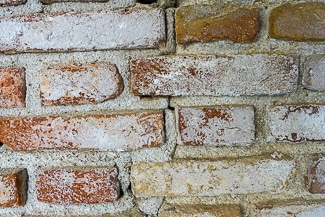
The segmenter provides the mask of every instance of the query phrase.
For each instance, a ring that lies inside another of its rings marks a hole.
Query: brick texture
[[[270,107],[268,112],[267,125],[268,132],[267,135],[267,141],[282,141],[295,142],[316,141],[320,141],[325,140],[325,130],[323,126],[324,124],[325,107],[316,105],[301,105],[297,106],[280,106]]]
[[[309,191],[314,194],[325,194],[325,157],[321,157],[311,160],[308,171],[308,183],[307,183]]]
[[[206,161],[202,162],[198,161],[182,161],[162,163],[150,163],[144,162],[136,163],[132,166],[131,175],[132,188],[135,195],[140,197],[153,196],[214,196],[226,194],[249,194],[269,191],[276,192],[280,192],[287,188],[289,183],[293,177],[295,172],[295,167],[294,162],[290,160],[252,159],[239,159],[234,161],[222,161],[210,162]]]
[[[2,68],[0,71],[0,108],[13,108],[17,107],[20,108],[25,107],[26,82],[25,81],[25,70],[22,68]]]
[[[213,5],[192,5],[179,7],[176,12],[175,20],[176,32],[176,42],[182,45],[193,42],[207,42],[228,39],[234,42],[245,43],[253,41],[257,34],[258,30],[258,25],[259,13],[257,8],[253,7],[235,5],[229,4],[217,4]]]
[[[320,41],[325,41],[325,15],[325,3],[318,2],[306,2],[308,3],[290,4],[285,4],[278,7],[274,9],[270,12],[269,23],[269,35],[274,38],[301,41],[311,40]]]
[[[26,200],[27,188],[27,173],[25,169],[0,169],[0,207],[12,207],[21,206],[25,205]]]
[[[126,11],[122,10],[116,11],[103,11],[84,13],[41,14],[15,16],[0,19],[0,29],[4,30],[0,32],[0,51],[15,52],[38,51],[50,51],[93,50],[114,49],[119,48],[123,49],[138,48],[148,48],[157,47],[160,41],[165,41],[165,24],[164,11],[157,9],[150,10],[140,9],[133,9]]]
[[[120,193],[120,189],[118,179],[117,180],[118,173],[116,168],[96,168],[98,169],[78,170],[67,169],[49,170],[42,171],[38,174],[38,178],[36,183],[37,193],[37,198],[40,202],[59,204],[94,204],[108,202],[112,202],[118,199]]]
[[[132,92],[137,95],[165,95],[180,96],[203,95],[214,96],[227,95],[231,96],[246,95],[268,95],[292,93],[295,92],[297,85],[298,61],[296,57],[290,57],[275,55],[261,55],[239,55],[232,57],[198,56],[181,56],[148,58],[131,60],[131,84]]]
[[[44,4],[61,3],[59,2],[100,2],[102,3],[110,1],[108,0],[40,0],[40,2],[42,2]]]
[[[26,0],[0,0],[0,6],[11,6],[24,4],[28,1]]]
[[[178,126],[180,137],[179,139],[181,144],[190,145],[246,145],[251,144],[254,140],[255,129],[254,120],[254,111],[253,107],[245,106],[240,107],[205,107],[195,108],[185,107],[177,109],[178,119]]]
[[[321,91],[325,91],[325,55],[313,55],[307,57],[305,62],[304,65],[304,69],[303,84],[305,88],[312,90]]]
[[[123,91],[123,81],[121,76],[118,72],[118,70],[115,65],[107,63],[95,63],[93,64],[87,64],[79,66],[73,65],[55,65],[48,67],[48,69],[44,71],[41,76],[41,83],[40,87],[41,91],[41,97],[43,105],[58,105],[92,103],[99,103],[116,97]]]
[[[170,205],[162,208],[160,212],[159,213],[159,217],[182,217],[186,216],[205,217],[241,217],[241,213],[240,208],[238,205],[229,205],[225,204],[219,205],[207,205],[197,204],[199,205],[191,204],[174,205]]]
[[[0,119],[0,141],[7,145],[14,150],[19,151],[26,151],[46,149],[57,149],[62,150],[66,149],[73,150],[130,150],[145,147],[154,147],[163,143],[163,116],[161,112],[143,112],[139,113],[119,114],[93,114],[74,116],[55,116],[33,117],[10,117]]]
[[[313,204],[309,205],[296,205],[274,206],[267,205],[263,206],[258,206],[254,208],[253,215],[255,217],[308,217],[323,217],[325,212],[325,205],[323,204]]]

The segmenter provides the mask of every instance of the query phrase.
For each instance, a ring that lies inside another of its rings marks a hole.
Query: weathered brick
[[[215,96],[226,95],[232,96],[245,95],[268,95],[294,93],[297,87],[298,61],[297,57],[274,55],[267,55],[259,54],[257,55],[238,55],[231,57],[199,56],[183,56],[163,57],[136,59],[131,61],[131,84],[132,92],[137,95],[165,95],[180,96],[203,95]]]
[[[68,169],[46,170],[39,172],[36,184],[37,192],[37,198],[40,202],[59,204],[94,204],[108,202],[112,202],[118,199],[120,192],[120,186],[118,180],[118,173],[116,168],[98,168],[94,169],[90,169],[80,170]]]
[[[27,173],[25,169],[0,169],[0,207],[11,207],[22,206],[24,205],[26,201],[27,181]]]
[[[25,70],[22,68],[2,68],[0,71],[0,108],[8,108],[21,107],[19,108],[25,107],[26,82],[25,81]]]
[[[162,208],[159,213],[159,217],[182,217],[186,216],[205,217],[241,217],[241,213],[239,205],[231,204],[233,205],[224,204],[220,205],[216,205],[188,204],[177,205],[175,204],[169,204]]]
[[[239,107],[187,107],[177,108],[178,122],[178,126],[180,138],[179,139],[181,144],[190,145],[246,145],[251,144],[254,140],[255,136],[254,113],[253,107],[245,106]]]
[[[267,204],[268,205],[260,206],[256,206],[253,211],[253,216],[256,217],[309,217],[323,217],[325,212],[325,205],[323,204],[309,204],[299,205],[291,204],[279,206]]]
[[[316,141],[320,141],[325,140],[325,130],[324,126],[325,107],[316,105],[297,105],[293,106],[275,106],[269,108],[266,126],[268,131],[267,134],[267,141],[284,141],[295,142]]]
[[[0,0],[0,6],[8,6],[19,5],[24,4],[28,1],[26,0]]]
[[[93,103],[99,103],[109,99],[115,98],[123,91],[123,81],[115,65],[103,63],[95,63],[91,64],[87,64],[79,66],[73,65],[55,65],[51,66],[41,74],[41,86],[40,84],[42,104],[46,105],[74,104]]]
[[[40,51],[73,51],[113,49],[150,48],[157,47],[160,42],[165,40],[165,16],[163,10],[157,9],[148,10],[142,9],[133,9],[131,10],[105,11],[101,11],[85,13],[38,14],[30,15],[23,15],[11,17],[0,18],[0,51],[15,52]]]
[[[207,42],[228,39],[235,42],[246,43],[253,41],[257,35],[258,29],[258,25],[259,13],[257,7],[247,6],[242,6],[230,4],[215,4],[213,5],[191,5],[179,7],[176,12],[175,23],[177,44],[178,43],[182,45],[193,42]]]
[[[26,151],[47,149],[70,150],[131,150],[146,147],[154,147],[163,143],[163,116],[162,112],[136,112],[138,113],[115,114],[88,114],[69,116],[20,117],[9,117],[0,119],[0,141],[7,145],[14,150],[19,151]]]
[[[154,163],[140,162],[136,163],[132,166],[131,175],[132,188],[135,195],[140,197],[153,196],[214,196],[226,194],[249,194],[263,192],[280,192],[287,188],[295,173],[295,163],[291,160],[255,159],[239,159],[235,160],[210,162],[206,161],[180,161],[160,163]]]
[[[305,88],[312,90],[321,91],[325,91],[325,55],[313,55],[307,57],[304,65],[304,69],[303,84]]]
[[[325,194],[325,157],[321,157],[313,159],[310,162],[308,170],[308,181],[307,186],[310,192],[316,194]]]
[[[49,4],[63,2],[100,2],[102,3],[110,1],[108,0],[40,0],[40,2],[42,2],[44,4]]]
[[[325,3],[318,2],[306,2],[308,3],[289,4],[285,4],[271,10],[269,18],[269,35],[274,38],[281,39],[285,39],[299,41],[306,41],[308,40],[321,41],[325,40]]]

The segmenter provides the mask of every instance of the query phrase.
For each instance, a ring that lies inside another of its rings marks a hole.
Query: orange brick
[[[48,69],[42,72],[40,90],[41,88],[41,97],[43,105],[56,105],[75,104],[94,103],[98,103],[115,98],[123,91],[123,81],[121,76],[118,72],[118,70],[115,65],[107,63],[94,63],[92,64],[87,64],[79,66],[73,65],[55,65],[48,67]]]
[[[24,205],[26,201],[27,181],[27,173],[25,169],[0,169],[0,207],[11,207],[22,206]]]
[[[182,45],[192,42],[207,42],[228,39],[235,42],[246,43],[253,41],[257,35],[258,29],[258,24],[259,12],[257,8],[249,6],[244,7],[230,4],[217,4],[213,5],[192,5],[179,7],[176,13],[175,23],[176,29],[176,42]]]
[[[36,183],[37,193],[37,198],[40,202],[59,204],[94,204],[108,202],[112,202],[118,199],[120,192],[120,186],[117,177],[118,173],[116,168],[98,168],[94,169],[82,170],[62,169],[41,171],[38,175],[38,179]]]
[[[33,117],[9,117],[0,119],[0,141],[7,145],[14,150],[19,151],[25,151],[51,149],[55,149],[62,150],[66,149],[73,150],[131,150],[146,147],[156,147],[163,143],[163,116],[162,112],[153,111],[143,112],[119,114],[93,114],[74,116],[55,116]]]
[[[301,41],[313,40],[314,41],[325,41],[325,3],[309,2],[308,3],[290,4],[285,4],[278,7],[274,9],[270,12],[269,23],[269,35],[274,38]]]
[[[22,68],[5,68],[0,70],[0,108],[8,108],[21,107],[19,108],[25,107],[25,94],[26,90],[25,79],[25,70]]]

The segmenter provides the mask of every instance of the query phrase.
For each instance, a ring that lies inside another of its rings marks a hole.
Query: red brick
[[[69,116],[54,116],[32,117],[9,117],[0,119],[0,141],[7,145],[14,150],[19,151],[25,151],[51,149],[66,150],[131,150],[146,147],[156,147],[163,143],[163,116],[162,112],[154,112],[143,112],[119,114],[88,114]]]
[[[325,110],[325,106],[313,105],[295,105],[291,106],[279,106],[269,107],[266,126],[267,128],[267,141],[281,141],[294,142],[317,141],[325,141],[325,128],[323,127],[324,123]]]
[[[11,6],[24,4],[28,1],[26,0],[0,0],[0,6]]]
[[[216,146],[221,145],[246,145],[251,144],[254,140],[255,136],[254,115],[254,107],[244,106],[242,107],[201,107],[197,108],[193,107],[191,108],[187,107],[179,108],[177,109],[178,119],[178,126],[181,143],[187,145],[212,145]]]
[[[0,169],[0,207],[12,207],[21,206],[25,205],[27,195],[27,173],[25,169]]]
[[[118,72],[118,70],[115,65],[107,63],[94,63],[92,64],[87,64],[79,66],[73,65],[55,65],[48,67],[48,69],[44,71],[41,76],[41,86],[40,84],[42,104],[46,105],[57,105],[74,104],[95,103],[99,103],[116,97],[123,91],[123,81],[121,76]]]
[[[291,93],[295,92],[297,86],[298,70],[298,60],[296,57],[276,55],[268,55],[258,54],[256,55],[238,55],[231,57],[199,56],[166,56],[151,58],[136,59],[131,61],[131,84],[132,92],[136,95],[150,95],[193,96],[197,95],[216,96],[227,95],[231,96],[246,95],[270,95]]]
[[[269,22],[269,35],[274,38],[301,41],[313,40],[314,41],[325,41],[325,3],[318,2],[306,2],[308,3],[289,4],[285,4],[273,9],[270,13]]]
[[[120,188],[118,180],[118,173],[116,168],[97,168],[95,169],[76,170],[70,169],[47,170],[39,172],[36,184],[38,201],[57,204],[95,204],[116,201],[120,194]]]
[[[85,12],[83,13],[73,12],[53,14],[39,14],[23,15],[0,18],[0,51],[13,53],[18,52],[35,52],[39,51],[43,52],[64,51],[77,51],[94,50],[117,49],[150,48],[158,47],[161,41],[165,41],[165,15],[163,10],[159,9],[132,9],[128,10],[104,10],[93,12]]]
[[[160,217],[180,217],[185,216],[206,217],[241,217],[241,213],[239,205],[231,204],[232,205],[226,204],[213,205],[193,204],[167,204],[169,205],[165,205],[160,209],[159,216]]]
[[[191,5],[179,7],[176,12],[175,24],[176,28],[176,39],[178,43],[182,45],[193,42],[208,42],[226,39],[228,39],[234,42],[245,43],[252,42],[256,37],[258,30],[258,25],[259,13],[257,8],[250,6],[242,6],[230,4],[216,4],[212,5]]]
[[[0,88],[1,86],[0,93],[0,108],[11,108],[18,107],[20,108],[25,107],[25,96],[26,92],[25,75],[25,70],[22,68],[2,68],[4,69],[0,69]]]
[[[304,65],[304,69],[303,84],[305,88],[312,90],[321,91],[325,91],[325,55],[312,55],[307,57],[305,62]]]
[[[309,172],[308,177],[308,188],[311,193],[316,194],[325,194],[325,157],[318,157],[320,158],[315,158],[310,161],[308,172]]]

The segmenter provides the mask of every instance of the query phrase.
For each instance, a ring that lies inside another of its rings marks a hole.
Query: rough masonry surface
[[[59,105],[74,104],[95,103],[99,103],[116,97],[123,91],[123,80],[115,65],[107,63],[94,63],[92,64],[85,64],[80,66],[74,65],[53,65],[48,67],[47,70],[43,71],[41,75],[41,82],[40,87],[41,93],[41,97],[43,105]]]
[[[303,83],[304,87],[311,90],[320,91],[325,91],[325,55],[312,55],[307,57],[304,66],[304,70]]]
[[[176,113],[178,116],[178,126],[180,138],[179,139],[180,144],[191,145],[211,145],[215,146],[222,145],[250,145],[254,140],[255,136],[254,113],[254,108],[249,106],[242,106],[240,107],[181,107],[177,108]]]
[[[120,196],[120,186],[117,177],[118,173],[116,168],[95,168],[97,169],[79,170],[64,169],[52,170],[46,170],[42,171],[38,174],[37,187],[37,199],[42,202],[60,204],[94,204],[106,202],[113,202]]]
[[[147,9],[131,9],[133,10],[103,11],[84,13],[39,14],[15,16],[13,17],[7,17],[0,19],[0,47],[0,51],[12,52],[51,51],[67,51],[76,50],[78,51],[91,50],[116,49],[147,48],[157,47],[161,41],[165,41],[165,16],[164,11],[157,9],[145,10]]]
[[[295,105],[291,106],[275,106],[268,109],[267,125],[266,127],[268,131],[267,138],[268,141],[283,141],[294,142],[317,141],[321,141],[325,140],[325,130],[324,126],[325,108],[324,106],[316,105]]]
[[[152,95],[161,96],[165,95],[178,96],[216,96],[227,95],[231,96],[248,95],[269,95],[293,93],[297,89],[298,67],[298,58],[290,56],[272,55],[256,54],[258,55],[238,55],[230,57],[200,56],[176,56],[135,59],[131,61],[131,84],[132,92],[137,95]]]
[[[0,118],[0,141],[7,145],[14,150],[19,151],[25,151],[51,149],[68,150],[115,150],[119,151],[130,150],[146,147],[153,147],[158,146],[163,143],[163,117],[162,112],[150,111],[152,112],[144,112],[120,114],[97,114],[62,116],[23,117]]]
[[[218,161],[214,162],[186,161],[158,163],[143,163],[145,162],[136,163],[132,166],[131,175],[132,188],[135,195],[139,197],[156,196],[213,196],[227,194],[249,194],[268,191],[276,192],[280,192],[287,188],[291,180],[294,176],[295,166],[294,162],[290,160],[270,160],[272,159],[246,161],[242,159],[235,161]]]
[[[217,4],[211,5],[205,4],[207,5],[191,5],[179,7],[176,12],[175,19],[176,42],[182,45],[193,42],[208,42],[226,39],[236,42],[243,43],[247,43],[254,40],[258,31],[258,26],[259,12],[257,8],[252,6],[242,7],[238,5],[228,4]]]
[[[0,68],[0,108],[22,108],[26,106],[25,101],[26,89],[25,72],[25,68],[13,67],[11,68]]]

